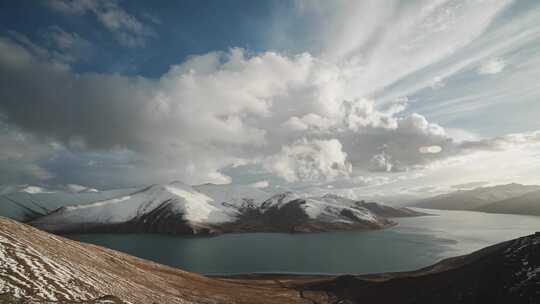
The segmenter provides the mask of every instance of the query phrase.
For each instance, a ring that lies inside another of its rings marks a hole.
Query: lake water
[[[432,216],[397,219],[398,225],[389,229],[364,232],[356,231],[303,234],[261,233],[229,234],[213,237],[184,237],[149,234],[90,234],[68,235],[69,238],[103,246],[168,265],[203,274],[225,274],[270,272],[291,273],[323,273],[327,274],[350,273],[368,273],[411,270],[427,266],[443,258],[465,254],[492,244],[540,231],[540,217],[513,215],[492,214],[462,211],[418,210],[435,214]]]

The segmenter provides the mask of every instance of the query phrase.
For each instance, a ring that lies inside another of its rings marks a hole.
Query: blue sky
[[[145,46],[128,48],[118,43],[105,27],[104,29],[92,14],[60,14],[56,11],[49,9],[47,1],[30,2],[26,1],[1,1],[0,26],[5,35],[14,30],[37,42],[47,43],[43,33],[50,27],[55,26],[72,31],[92,42],[91,50],[84,54],[86,58],[76,62],[72,66],[77,72],[92,72],[130,74],[153,78],[157,78],[166,72],[172,64],[183,62],[188,56],[239,47],[255,52],[260,52],[270,49],[291,51],[304,50],[307,43],[294,46],[292,38],[296,44],[304,36],[301,27],[302,20],[295,20],[286,25],[281,20],[288,19],[294,9],[294,1],[243,1],[239,0],[225,1],[203,1],[190,0],[152,3],[146,1],[120,1],[121,8],[151,29],[156,34],[146,39]],[[271,32],[279,18],[281,27],[295,38],[290,37],[270,42]]]
[[[289,188],[357,196],[425,195],[451,189],[453,185],[469,183],[539,183],[540,98],[540,5],[535,1],[490,0],[390,1],[198,1],[46,0],[38,1],[0,1],[0,142],[4,148],[0,154],[1,184],[30,183],[44,185],[78,183],[101,189],[179,180],[192,184],[207,182],[252,184],[270,189]]]

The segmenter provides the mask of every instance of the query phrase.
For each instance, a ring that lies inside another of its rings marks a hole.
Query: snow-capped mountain
[[[15,185],[6,185],[0,186],[0,195],[4,195],[19,192],[23,192],[31,194],[53,193],[60,192],[78,193],[93,192],[100,192],[97,189],[80,185],[74,184],[61,185],[57,185],[53,187],[46,187],[37,185],[23,184]]]
[[[246,213],[241,218],[239,230],[243,231],[245,226],[250,227],[259,225],[259,230],[264,231],[310,232],[315,231],[341,230],[354,229],[378,229],[396,224],[389,219],[382,217],[359,205],[353,204],[352,201],[343,198],[323,196],[324,197],[304,197],[292,192],[286,192],[274,195],[261,203],[259,208]]]
[[[112,231],[174,233],[193,233],[208,232],[212,225],[232,221],[232,217],[227,214],[223,209],[216,206],[213,199],[189,186],[179,182],[175,182],[165,185],[153,185],[131,194],[86,204],[63,207],[30,223],[35,226],[48,231],[61,232]]]
[[[378,204],[355,201],[336,196],[310,197],[305,198],[292,192],[288,192],[272,195],[250,186],[234,185],[218,185],[208,184],[197,186],[190,186],[177,181],[167,184],[153,185],[138,191],[90,203],[64,206],[31,222],[31,224],[42,229],[58,233],[77,232],[145,232],[179,234],[208,234],[234,232],[301,232],[352,229],[375,229],[382,228],[395,224],[387,218],[389,214],[381,214],[380,210],[393,209],[393,216],[410,216],[421,215],[410,210],[387,207]]]
[[[0,195],[4,195],[16,192],[23,192],[32,194],[41,193],[51,193],[55,191],[53,191],[44,187],[33,185],[24,184],[22,185],[8,185],[0,186]]]
[[[5,216],[20,221],[29,221],[48,214],[57,209],[64,206],[76,205],[105,200],[129,194],[140,189],[135,188],[101,191],[94,189],[80,186],[74,191],[64,187],[51,188],[29,185],[16,185],[12,186],[6,186],[2,188],[3,192],[0,196],[0,216]]]
[[[261,209],[263,213],[275,212],[295,206],[304,212],[308,219],[322,222],[335,223],[348,223],[361,222],[385,225],[389,223],[384,218],[380,217],[369,210],[355,203],[351,200],[342,197],[326,195],[321,197],[301,197],[297,194],[290,192],[286,192],[272,196],[261,204]]]
[[[259,207],[259,204],[270,196],[270,194],[254,187],[245,185],[225,184],[202,184],[204,185],[192,186],[195,190],[206,195],[212,199],[219,207],[221,209],[232,218],[236,218],[247,209],[255,209]]]
[[[411,209],[399,207],[392,207],[384,204],[373,202],[367,202],[363,200],[354,200],[343,197],[338,195],[332,194],[326,194],[318,199],[334,205],[341,206],[347,206],[358,209],[363,208],[368,210],[372,213],[380,217],[392,218],[425,215],[425,214],[415,211]]]

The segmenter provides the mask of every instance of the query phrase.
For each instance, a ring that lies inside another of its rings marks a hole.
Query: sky
[[[329,1],[246,1],[201,1],[43,0],[35,1],[0,1],[0,185],[30,184],[46,186],[76,184],[105,189],[161,183],[177,180],[190,184],[213,183],[237,183],[274,191],[287,189],[315,193],[331,192],[355,198],[378,197],[391,201],[420,197],[457,189],[508,183],[540,184],[540,2],[523,0]]]

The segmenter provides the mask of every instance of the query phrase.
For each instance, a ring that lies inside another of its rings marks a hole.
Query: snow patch
[[[217,208],[209,203],[213,201],[213,199],[199,192],[193,191],[189,191],[174,187],[168,186],[164,188],[169,192],[184,200],[179,203],[174,205],[179,212],[184,212],[184,218],[189,221],[202,223],[206,222],[211,223],[217,223],[230,220],[230,218],[224,214]]]

